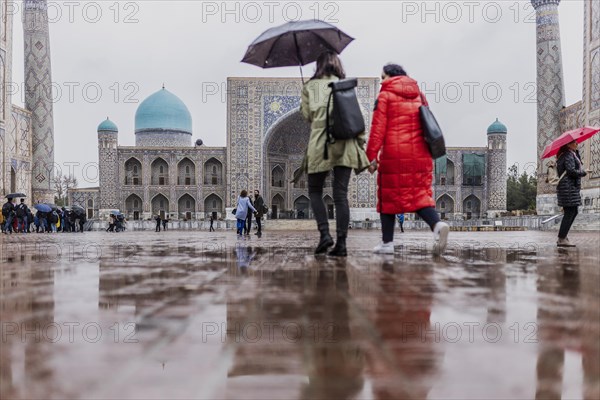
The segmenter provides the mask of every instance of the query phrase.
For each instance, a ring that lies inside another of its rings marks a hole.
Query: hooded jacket
[[[386,79],[383,83],[375,107],[367,150],[368,161],[377,160],[379,164],[377,177],[378,187],[377,191],[378,195],[377,211],[386,214],[397,214],[411,212],[427,207],[434,207],[432,183],[433,165],[432,159],[424,139],[420,121],[419,106],[428,104],[421,93],[416,81],[407,76],[397,76]]]

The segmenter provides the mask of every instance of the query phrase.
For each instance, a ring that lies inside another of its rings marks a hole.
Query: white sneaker
[[[445,250],[447,246],[447,241],[450,228],[448,224],[443,222],[438,222],[434,228],[434,239],[436,242],[434,246],[434,253],[437,255],[441,255]]]
[[[373,250],[374,253],[379,254],[394,254],[394,243],[392,242],[385,243],[381,242],[380,244],[376,246]]]

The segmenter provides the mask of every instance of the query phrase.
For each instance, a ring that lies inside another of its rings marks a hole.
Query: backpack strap
[[[330,125],[330,120],[329,116],[330,112],[330,106],[333,95],[333,89],[332,89],[328,99],[326,111],[326,126],[325,128],[326,140],[324,148],[324,160],[328,160],[328,144],[332,142],[331,137],[331,131],[332,127]]]

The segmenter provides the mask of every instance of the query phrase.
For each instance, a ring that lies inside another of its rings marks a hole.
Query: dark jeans
[[[382,225],[382,238],[384,243],[393,242],[394,230],[396,218],[396,214],[380,214]],[[426,207],[415,212],[429,225],[431,230],[433,231],[434,227],[440,220],[440,219],[434,207]]]
[[[246,234],[250,234],[251,232],[251,228],[253,215],[252,215],[249,210],[245,226],[244,227],[244,233]]]
[[[258,216],[256,216],[256,222],[258,230],[256,231],[259,233],[261,233],[262,226],[261,225],[261,218]]]
[[[334,167],[333,172],[333,197],[336,213],[337,236],[346,238],[348,229],[350,216],[348,198],[348,187],[352,169],[347,167]],[[329,171],[325,172],[308,174],[308,187],[311,204],[318,228],[321,233],[329,231],[328,217],[325,203],[323,199],[323,186]]]
[[[564,215],[561,223],[558,235],[559,238],[562,239],[566,238],[571,227],[575,219],[578,214],[578,207],[576,206],[574,207],[563,207],[564,211]]]

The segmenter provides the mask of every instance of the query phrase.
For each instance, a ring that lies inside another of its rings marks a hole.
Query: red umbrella
[[[560,148],[565,145],[574,141],[580,143],[588,139],[600,131],[600,128],[596,127],[583,127],[563,133],[560,137],[555,140],[545,148],[541,158],[543,159],[551,157],[557,154]]]

